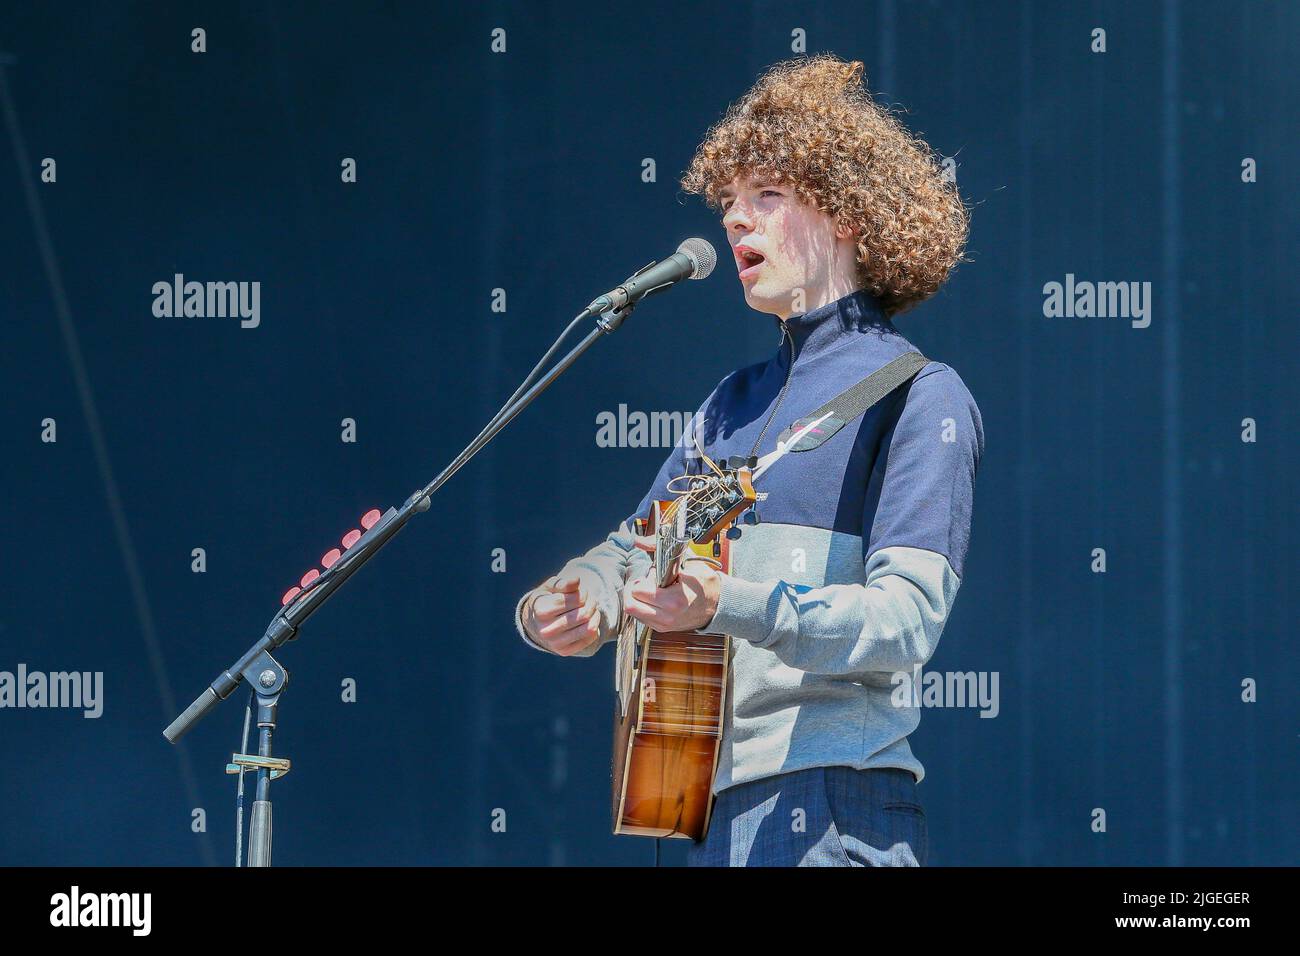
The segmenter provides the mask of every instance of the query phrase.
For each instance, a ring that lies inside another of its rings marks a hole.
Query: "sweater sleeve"
[[[689,458],[694,457],[693,436],[697,422],[704,421],[705,411],[702,407],[688,422],[680,439],[674,446],[636,510],[600,543],[584,554],[571,560],[558,572],[559,576],[582,573],[593,576],[598,583],[596,597],[600,619],[600,636],[597,642],[573,656],[592,656],[605,644],[617,637],[622,625],[622,589],[627,582],[650,573],[651,555],[635,547],[634,520],[648,517],[652,501],[673,498],[667,487],[669,481],[687,471]],[[523,614],[528,602],[540,592],[540,585],[521,596],[516,606],[514,619],[517,632],[529,646],[546,651],[528,636],[523,624]]]
[[[717,610],[706,630],[731,635],[772,651],[784,664],[810,673],[827,674],[908,670],[929,660],[943,630],[958,589],[969,538],[975,474],[983,448],[982,422],[977,406],[954,370],[933,362],[913,381],[894,427],[884,437],[867,493],[863,522],[865,583],[809,588],[778,580],[752,582],[724,576]]]
[[[630,518],[623,522],[600,543],[582,555],[567,562],[556,576],[567,576],[585,573],[597,580],[596,599],[599,617],[599,640],[573,656],[592,656],[602,646],[617,635],[622,622],[621,590],[630,575],[641,574],[649,563],[649,554],[633,547],[634,535]],[[540,585],[522,596],[515,608],[515,627],[525,643],[535,649],[550,652],[530,638],[523,624],[523,615],[528,601],[542,593]]]

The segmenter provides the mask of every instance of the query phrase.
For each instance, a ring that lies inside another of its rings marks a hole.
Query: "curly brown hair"
[[[706,134],[681,182],[686,192],[702,195],[712,208],[720,209],[719,191],[737,177],[788,184],[801,200],[834,217],[856,236],[859,281],[863,287],[879,298],[890,316],[934,295],[963,256],[970,216],[954,185],[946,181],[938,158],[926,143],[911,133],[885,108],[875,102],[862,85],[863,64],[826,54],[777,63]]]

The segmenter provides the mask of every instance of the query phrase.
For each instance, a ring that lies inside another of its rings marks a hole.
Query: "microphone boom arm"
[[[400,509],[391,508],[330,568],[275,614],[262,637],[230,667],[221,673],[163,732],[167,740],[174,744],[222,700],[230,696],[244,680],[255,677],[262,655],[297,637],[298,629],[341,585],[402,529],[414,514],[429,510],[431,496],[562,374],[601,337],[617,330],[635,306],[630,305],[597,316],[594,328],[540,379],[520,395],[516,394],[493,418],[487,427],[426,486],[412,494]]]

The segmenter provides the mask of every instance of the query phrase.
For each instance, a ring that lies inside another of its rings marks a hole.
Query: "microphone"
[[[588,313],[600,314],[610,310],[621,310],[636,303],[648,295],[662,291],[684,279],[704,279],[711,274],[717,262],[715,250],[708,241],[697,238],[689,238],[681,243],[675,253],[662,261],[652,263],[640,270],[618,287],[596,298],[587,308]]]

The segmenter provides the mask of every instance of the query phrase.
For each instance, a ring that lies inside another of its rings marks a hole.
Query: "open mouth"
[[[763,255],[743,245],[735,246],[734,252],[739,272],[739,278],[743,281],[756,275],[759,268],[766,259]]]

